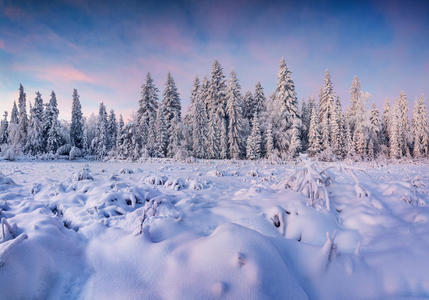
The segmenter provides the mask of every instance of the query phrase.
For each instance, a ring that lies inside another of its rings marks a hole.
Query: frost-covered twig
[[[14,247],[24,240],[28,238],[28,237],[25,233],[21,233],[20,235],[13,239],[0,244],[0,267],[2,267],[5,263],[8,256]]]

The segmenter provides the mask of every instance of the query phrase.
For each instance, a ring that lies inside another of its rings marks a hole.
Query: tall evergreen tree
[[[225,78],[222,67],[216,59],[213,63],[210,76],[210,80],[207,93],[208,93],[206,100],[208,109],[208,120],[209,124],[208,137],[208,141],[209,157],[216,159],[227,155],[228,136],[227,127],[228,121],[226,117],[226,89]]]
[[[180,98],[173,78],[169,72],[167,76],[166,86],[163,93],[163,97],[162,104],[163,108],[161,111],[164,115],[165,124],[166,124],[168,139],[168,144],[172,143],[174,138],[174,134],[176,130],[177,126],[181,121],[181,107]],[[169,157],[172,157],[176,154],[169,151],[168,154]],[[169,149],[174,149],[174,147],[169,147]]]
[[[247,142],[246,155],[247,159],[249,159],[253,160],[258,159],[262,157],[262,132],[261,132],[259,119],[257,110],[256,112],[255,110],[254,116],[252,122],[253,125],[250,136],[248,138]]]
[[[244,120],[242,114],[242,110],[243,104],[240,90],[241,88],[236,75],[234,71],[232,71],[230,77],[227,89],[227,95],[226,114],[228,117],[229,122],[228,127],[228,138],[229,150],[228,157],[234,159],[238,159],[243,157],[245,149],[244,142],[243,144]]]
[[[322,127],[321,129],[322,135],[322,150],[330,150],[331,142],[331,135],[332,131],[331,129],[332,123],[331,119],[335,108],[335,99],[334,94],[333,85],[330,74],[328,70],[326,70],[324,81],[324,85],[322,87],[319,100],[319,117],[320,123]]]
[[[77,90],[78,89],[74,89],[73,92],[72,99],[72,116],[70,128],[70,139],[71,145],[81,149],[83,148],[83,119],[79,97]]]
[[[57,105],[57,100],[54,91],[52,91],[50,101],[46,105],[43,116],[44,116],[43,121],[43,128],[46,146],[46,151],[51,153],[55,153],[62,144],[63,140],[61,136],[60,124],[58,120],[59,111]]]
[[[318,114],[315,106],[313,106],[311,113],[310,123],[308,137],[309,144],[308,149],[309,154],[312,156],[316,156],[321,150],[321,143],[320,128],[320,124],[318,118]]]
[[[145,85],[143,83],[141,94],[141,98],[139,101],[139,107],[137,113],[137,132],[135,145],[136,156],[139,153],[152,151],[153,145],[148,144],[150,140],[154,135],[154,130],[153,126],[156,121],[156,116],[158,108],[158,90],[154,84],[153,80],[149,72],[146,77]]]
[[[414,110],[416,110],[413,123],[414,141],[414,149],[413,153],[415,157],[420,157],[427,156],[429,151],[428,146],[429,148],[429,130],[427,110],[425,103],[424,95],[421,95],[415,106]]]
[[[31,109],[30,125],[28,131],[28,137],[27,142],[25,147],[25,151],[33,155],[40,154],[44,152],[44,147],[43,124],[43,100],[40,93],[37,92],[33,107]]]
[[[159,157],[161,158],[166,157],[169,143],[169,140],[165,118],[165,113],[163,112],[164,108],[164,103],[161,103],[161,104],[158,109],[157,115],[156,126],[157,137],[154,156]]]
[[[107,123],[108,141],[107,145],[107,149],[110,150],[114,149],[116,145],[118,132],[118,126],[115,113],[113,109],[111,109],[108,118]]]
[[[410,154],[409,147],[410,139],[410,127],[408,117],[408,110],[409,104],[405,92],[402,91],[400,94],[400,97],[398,101],[399,108],[397,112],[398,113],[399,139],[399,143],[402,153],[402,155],[409,156]]]
[[[284,154],[290,150],[289,147],[291,142],[293,126],[292,125],[296,123],[300,127],[300,121],[298,103],[294,83],[291,77],[291,72],[287,67],[284,58],[282,58],[280,64],[280,69],[277,78],[277,85],[274,93],[273,108],[273,126],[275,129],[274,139],[275,137],[275,144],[280,152]]]
[[[389,100],[390,99],[386,99],[383,110],[381,124],[381,141],[385,146],[389,147],[389,140],[390,132],[389,134],[390,124],[390,118],[391,110]]]
[[[19,127],[18,134],[18,138],[16,142],[21,146],[24,148],[27,140],[28,126],[28,119],[26,109],[26,95],[23,88],[22,84],[20,84],[19,91],[19,97],[18,104],[19,112],[18,129]]]
[[[373,102],[370,113],[369,126],[369,139],[372,145],[372,150],[374,155],[378,152],[379,144],[380,144],[381,126],[379,112],[375,104]]]
[[[203,158],[207,157],[207,151],[206,147],[207,141],[207,115],[204,94],[207,89],[204,90],[197,88],[199,81],[194,81],[193,97],[194,97],[193,115],[192,132],[192,143],[193,155],[198,158]],[[205,79],[206,87],[207,88],[207,79]]]
[[[0,145],[2,144],[6,144],[8,141],[8,128],[9,124],[8,119],[7,120],[8,115],[7,111],[5,111],[3,116],[4,116],[3,120],[1,121],[0,128]]]

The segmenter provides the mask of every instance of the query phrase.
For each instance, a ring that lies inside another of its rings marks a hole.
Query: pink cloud
[[[71,66],[61,66],[57,67],[52,67],[45,69],[38,74],[38,77],[50,81],[55,81],[72,82],[95,83],[95,79],[89,75]]]
[[[4,50],[5,51],[6,51],[6,47],[4,41],[0,39],[0,49]]]

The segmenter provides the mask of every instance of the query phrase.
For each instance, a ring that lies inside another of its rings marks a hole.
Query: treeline
[[[41,95],[37,91],[34,104],[30,104],[30,115],[27,115],[26,95],[21,84],[19,91],[18,107],[14,102],[10,120],[6,111],[0,127],[0,140],[3,156],[12,157],[16,153],[37,156],[68,155],[72,158],[82,156],[91,156],[101,160],[107,157],[135,160],[150,157],[168,157],[182,159],[189,157],[209,159],[292,159],[300,153],[305,153],[323,160],[332,160],[348,158],[361,159],[416,157],[428,157],[428,121],[424,95],[415,100],[411,120],[408,115],[409,104],[405,93],[401,92],[398,99],[391,104],[386,100],[381,116],[375,104],[367,111],[368,94],[363,92],[358,78],[354,77],[350,90],[350,104],[344,112],[340,99],[335,93],[330,75],[327,70],[320,92],[318,102],[312,96],[299,104],[290,70],[282,58],[274,92],[267,98],[261,83],[257,83],[253,92],[242,93],[240,84],[236,74],[232,71],[227,82],[222,68],[218,61],[214,60],[209,77],[195,78],[192,90],[189,109],[183,118],[180,97],[173,78],[169,72],[161,98],[149,72],[143,85],[137,111],[125,125],[121,115],[118,122],[113,109],[108,113],[104,103],[100,104],[98,117],[83,118],[78,92],[74,89],[71,124],[59,121],[56,95],[52,92],[48,103],[44,104]]]

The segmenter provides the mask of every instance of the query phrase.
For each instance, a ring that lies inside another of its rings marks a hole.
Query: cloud
[[[18,7],[8,6],[3,9],[3,14],[10,19],[10,20],[15,21],[25,18],[29,17],[28,16],[23,10]]]
[[[0,39],[0,49],[4,50],[5,51],[6,51],[6,47],[4,41]]]

